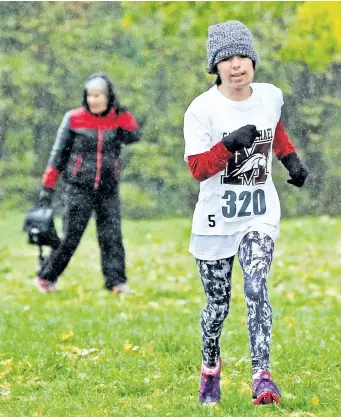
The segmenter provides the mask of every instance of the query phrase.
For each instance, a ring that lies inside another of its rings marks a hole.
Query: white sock
[[[260,376],[263,370],[258,370],[253,376],[253,378],[252,376],[253,381],[260,378]]]
[[[209,367],[204,364],[202,364],[202,368],[205,374],[210,375],[214,375],[217,371],[219,366],[219,362],[215,367]]]
[[[252,377],[253,382],[254,381],[258,379],[260,379],[260,377],[261,373],[265,370],[264,369],[263,369],[258,370]],[[266,369],[265,369],[268,373],[269,371]]]

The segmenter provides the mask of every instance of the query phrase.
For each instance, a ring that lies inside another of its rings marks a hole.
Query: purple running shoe
[[[255,405],[259,405],[270,404],[274,402],[279,403],[281,395],[279,389],[273,381],[271,380],[269,370],[265,370],[261,372],[260,377],[253,381],[252,388],[252,395],[253,401],[251,402]]]
[[[220,375],[222,363],[221,358],[218,358],[218,364],[217,369],[213,372],[209,372],[205,371],[203,365],[201,369],[201,374],[199,396],[199,403],[204,405],[205,404],[211,404],[213,405],[219,402],[221,397],[220,382]]]
[[[56,286],[54,282],[51,282],[47,280],[42,279],[38,276],[36,276],[33,282],[34,285],[41,293],[45,294],[56,291]]]

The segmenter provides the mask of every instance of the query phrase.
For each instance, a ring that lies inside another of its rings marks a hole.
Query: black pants
[[[251,352],[252,368],[253,375],[260,370],[269,369],[270,355],[270,344],[272,325],[272,312],[267,289],[267,280],[273,256],[274,242],[268,235],[260,232],[250,232],[244,236],[239,247],[238,255],[244,278],[244,291],[248,314],[247,321]],[[199,270],[206,297],[207,303],[201,314],[202,340],[202,356],[204,365],[215,366],[220,355],[220,347],[219,343],[224,321],[229,313],[231,293],[232,272],[234,257],[213,261],[196,260]]]
[[[106,289],[110,289],[115,285],[126,282],[125,267],[125,253],[122,240],[120,206],[119,193],[118,186],[109,190],[85,190],[76,186],[68,185],[66,189],[66,210],[64,218],[64,235],[59,246],[44,262],[38,274],[41,278],[55,283],[66,267],[79,244],[82,236],[91,217],[93,211],[95,211],[96,219],[98,242],[100,247],[102,271],[104,276],[105,284]]]

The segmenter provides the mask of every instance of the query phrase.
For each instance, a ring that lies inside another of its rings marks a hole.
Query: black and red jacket
[[[90,189],[109,188],[117,183],[119,176],[119,157],[122,144],[128,144],[138,141],[141,135],[138,124],[131,113],[123,111],[117,115],[112,107],[105,116],[97,116],[91,113],[84,107],[66,112],[58,131],[56,140],[51,153],[49,161],[42,180],[43,186],[49,188],[54,188],[59,177],[63,171],[66,182]]]

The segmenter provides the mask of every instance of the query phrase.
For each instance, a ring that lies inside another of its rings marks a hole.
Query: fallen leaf
[[[221,381],[221,387],[223,388],[227,388],[231,386],[232,384],[232,380],[227,378],[222,378]]]
[[[0,396],[9,396],[11,391],[10,390],[10,384],[6,384],[4,385],[0,385]]]
[[[317,397],[313,397],[311,401],[314,406],[318,406],[319,402],[319,399]]]
[[[159,303],[154,301],[149,301],[148,304],[148,306],[155,308],[160,308]]]
[[[12,368],[12,363],[13,359],[6,359],[8,360],[1,361],[0,364],[6,366],[6,369],[2,372],[0,374],[0,378],[2,378],[4,377],[11,372]]]
[[[284,321],[287,325],[287,326],[291,327],[295,322],[295,318],[290,316],[285,316],[287,317],[284,317],[283,321],[284,319]]]
[[[235,366],[238,367],[242,365],[242,363],[250,361],[246,358],[244,357],[240,359],[236,362]]]
[[[251,387],[249,386],[250,385],[244,382],[241,382],[239,386],[238,391],[241,393],[251,393]]]
[[[294,382],[299,384],[300,382],[301,384],[301,379],[298,375],[294,375],[289,378]]]
[[[74,335],[73,331],[72,330],[70,331],[65,333],[61,335],[61,340],[64,341],[69,339],[70,338]]]
[[[133,344],[132,344],[126,343],[128,344],[123,344],[123,351],[126,352],[130,351],[133,347]]]

